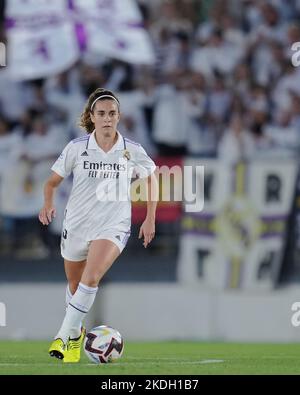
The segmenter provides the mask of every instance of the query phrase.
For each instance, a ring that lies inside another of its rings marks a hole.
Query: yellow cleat
[[[74,339],[69,339],[67,343],[66,349],[64,355],[64,362],[67,363],[76,363],[80,361],[81,347],[82,344],[85,337],[86,331],[87,330],[83,327],[82,326],[80,338]]]
[[[63,359],[64,357],[65,349],[65,345],[62,339],[58,338],[53,341],[49,349],[49,353],[51,357],[55,357],[59,359]]]

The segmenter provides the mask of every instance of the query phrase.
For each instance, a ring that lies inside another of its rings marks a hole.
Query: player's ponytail
[[[105,99],[109,99],[114,100],[118,105],[118,109],[120,105],[119,101],[115,95],[115,94],[108,90],[102,88],[98,88],[90,95],[87,101],[86,105],[82,114],[81,115],[80,119],[79,126],[86,130],[88,134],[92,133],[95,128],[95,126],[91,119],[90,115],[93,111],[95,104],[98,100]]]

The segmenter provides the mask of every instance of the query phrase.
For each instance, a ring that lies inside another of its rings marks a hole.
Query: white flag
[[[106,56],[126,61],[130,63],[143,64],[153,64],[155,60],[154,52],[150,38],[147,32],[142,25],[142,18],[135,0],[74,0],[76,12],[81,18],[86,30],[87,40],[87,50],[92,52],[104,54]]]
[[[8,0],[5,11],[6,17],[6,29],[8,40],[8,60],[7,65],[13,79],[18,80],[35,79],[49,76],[63,71],[76,62],[80,55],[73,23],[69,17],[66,0]]]

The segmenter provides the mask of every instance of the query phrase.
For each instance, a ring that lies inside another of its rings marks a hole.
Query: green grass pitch
[[[177,375],[244,374],[256,375],[261,374],[273,374],[277,375],[284,374],[300,374],[300,344],[249,344],[227,343],[183,342],[170,342],[140,343],[126,342],[122,358],[116,363],[97,365],[90,363],[83,351],[80,363],[76,364],[65,364],[58,360],[48,356],[48,351],[49,342],[37,341],[0,341],[0,375],[12,375],[16,374],[27,375],[42,374],[71,375],[100,374],[111,375]]]

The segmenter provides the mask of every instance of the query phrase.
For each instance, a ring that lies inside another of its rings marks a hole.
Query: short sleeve
[[[145,178],[149,176],[155,171],[156,167],[156,166],[153,160],[149,157],[144,149],[140,146],[136,152],[135,153],[135,163],[134,170],[136,174],[139,178]]]
[[[75,165],[76,159],[76,152],[74,148],[74,145],[71,141],[64,149],[56,161],[51,168],[51,169],[62,177],[64,178],[68,177],[71,173]]]

